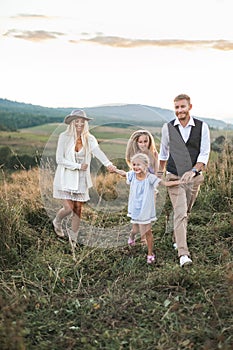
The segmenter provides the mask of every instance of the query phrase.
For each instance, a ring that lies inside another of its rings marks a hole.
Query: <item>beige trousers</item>
[[[204,180],[204,176],[201,174],[195,177],[194,177],[192,182],[188,184],[183,184],[178,186],[174,186],[168,187],[168,191],[169,195],[172,205],[174,213],[173,220],[173,225],[174,235],[178,250],[178,256],[186,255],[190,255],[188,248],[187,241],[187,230],[188,216],[190,212],[197,197],[200,187]],[[168,181],[176,180],[180,178],[175,175],[171,174],[167,174],[166,179]]]

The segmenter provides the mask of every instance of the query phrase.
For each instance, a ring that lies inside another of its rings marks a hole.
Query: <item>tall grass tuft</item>
[[[232,210],[232,204],[233,182],[233,145],[226,141],[224,145],[223,149],[221,153],[215,153],[213,158],[209,163],[207,171],[205,175],[205,185],[201,189],[201,194],[198,198],[198,203],[201,208],[206,209],[210,206],[213,211],[219,212],[224,210],[228,212],[228,211]]]

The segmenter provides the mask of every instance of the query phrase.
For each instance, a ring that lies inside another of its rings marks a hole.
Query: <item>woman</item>
[[[92,187],[92,182],[90,172],[90,166],[92,154],[99,159],[102,164],[106,166],[109,171],[114,171],[115,168],[106,156],[101,150],[95,137],[89,133],[88,121],[92,119],[87,117],[85,111],[78,109],[76,109],[64,118],[64,123],[68,125],[66,131],[60,134],[57,146],[56,157],[57,167],[54,180],[53,189],[53,194],[54,198],[63,199],[63,206],[57,213],[53,221],[54,230],[59,237],[64,237],[65,235],[62,229],[62,220],[67,216],[73,212],[71,228],[73,228],[68,233],[70,240],[76,243],[77,241],[83,203],[87,202],[90,199],[89,194],[89,188]]]

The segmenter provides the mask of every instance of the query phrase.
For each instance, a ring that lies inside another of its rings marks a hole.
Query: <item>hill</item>
[[[124,104],[126,105],[121,105],[101,106],[97,107],[85,108],[85,112],[99,122],[106,122],[106,120],[113,122],[125,122],[135,124],[140,124],[152,126],[162,126],[164,123],[174,119],[174,113],[172,110],[155,107],[146,105],[134,104]],[[200,116],[196,116],[197,118],[206,122],[211,128],[222,129],[233,129],[233,124],[229,124],[221,120],[206,118]]]
[[[95,124],[121,123],[124,124],[135,124],[147,126],[162,126],[164,122],[169,121],[174,118],[174,113],[170,110],[151,106],[136,104],[121,104],[119,105],[108,105],[84,108],[88,115],[95,119],[94,120]],[[18,129],[55,122],[62,122],[64,118],[72,109],[79,108],[78,106],[69,108],[52,108],[12,101],[5,99],[0,99],[0,130],[9,130],[13,131]],[[202,117],[201,115],[196,117],[206,122],[211,128],[222,129],[233,129],[233,124],[228,124],[221,120]]]

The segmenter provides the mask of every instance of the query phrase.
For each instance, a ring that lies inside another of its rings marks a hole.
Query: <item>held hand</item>
[[[108,165],[110,166],[107,166],[108,171],[112,173],[113,172],[115,172],[116,168],[116,166],[112,165]]]
[[[115,172],[121,176],[124,176],[122,177],[126,176],[126,172],[125,171],[120,169],[116,169]]]
[[[163,175],[163,171],[157,171],[155,175],[159,178],[162,179]]]
[[[181,180],[180,178],[181,182],[186,183],[192,182],[192,181],[196,174],[191,170],[186,172],[185,172],[181,178]]]
[[[80,170],[86,171],[88,167],[88,164],[83,163],[82,165],[81,163],[81,167]]]

